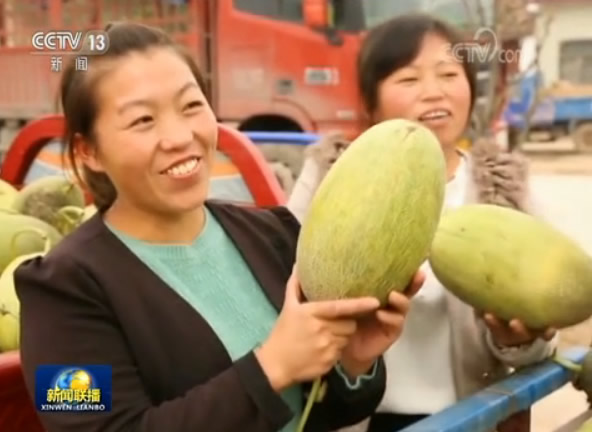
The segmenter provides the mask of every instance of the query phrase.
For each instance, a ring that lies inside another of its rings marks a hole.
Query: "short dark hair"
[[[361,94],[366,110],[371,114],[378,106],[378,87],[382,81],[395,71],[410,64],[419,53],[423,40],[428,33],[436,34],[444,38],[453,46],[463,41],[461,35],[451,26],[445,22],[430,15],[421,13],[414,13],[397,16],[375,27],[369,31],[364,40],[357,59],[358,79],[358,88]],[[470,85],[472,110],[476,96],[476,80],[474,68],[467,56],[462,56],[462,65]]]
[[[60,100],[66,123],[64,140],[65,154],[78,180],[87,186],[97,207],[102,210],[110,206],[116,198],[116,189],[106,174],[95,172],[83,165],[81,174],[75,157],[74,138],[76,134],[80,134],[92,145],[96,146],[95,123],[99,108],[97,100],[96,89],[98,82],[105,74],[100,66],[134,52],[144,52],[152,48],[170,48],[180,56],[190,68],[202,91],[206,93],[205,83],[196,62],[192,57],[183,47],[178,45],[162,30],[141,24],[124,22],[109,25],[105,28],[109,42],[108,50],[100,55],[88,55],[87,60],[87,70],[80,70],[76,69],[76,58],[72,59],[65,69],[60,82]]]

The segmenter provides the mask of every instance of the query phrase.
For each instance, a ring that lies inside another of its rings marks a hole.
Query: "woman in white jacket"
[[[477,140],[469,153],[456,148],[468,126],[476,90],[473,72],[469,60],[453,57],[451,47],[460,40],[446,24],[427,15],[407,15],[393,19],[370,31],[365,40],[358,59],[359,88],[370,124],[392,118],[404,118],[421,122],[438,136],[447,162],[448,172],[445,207],[452,208],[468,203],[486,202],[532,212],[528,191],[525,161],[516,154],[503,152],[488,140]],[[369,420],[368,432],[395,431],[449,406],[500,378],[511,369],[544,360],[552,354],[557,342],[557,333],[552,329],[534,333],[518,321],[502,322],[489,314],[481,314],[446,291],[425,263],[423,267],[427,277],[422,289],[413,298],[402,334],[385,356],[387,367],[387,389],[377,413]],[[287,205],[300,220],[304,219],[314,192],[331,166],[348,144],[345,138],[336,133],[327,135],[307,150],[305,163]]]

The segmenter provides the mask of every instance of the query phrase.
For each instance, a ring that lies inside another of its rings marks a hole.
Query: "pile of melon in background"
[[[13,186],[0,180],[0,353],[18,349],[20,336],[19,327],[19,303],[14,289],[13,272],[22,262],[39,255],[44,255],[96,211],[93,205],[86,205],[82,188],[63,177],[57,176],[50,176],[36,180],[18,191]]]

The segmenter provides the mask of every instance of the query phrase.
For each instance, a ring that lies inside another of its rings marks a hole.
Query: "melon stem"
[[[76,206],[64,206],[58,210],[58,213],[65,218],[72,224],[77,224],[81,220],[84,215],[84,209]]]
[[[67,234],[70,232],[80,224],[84,216],[84,209],[74,206],[67,206],[60,208],[57,212],[59,217],[66,222],[65,223],[66,227],[62,227],[62,234]]]
[[[568,359],[562,357],[558,354],[557,353],[553,356],[552,360],[562,366],[571,371],[576,373],[580,373],[582,370],[582,366],[579,364],[575,363]]]
[[[306,405],[299,423],[297,430],[297,432],[303,432],[309,416],[313,406],[315,402],[320,402],[324,397],[326,391],[326,387],[327,383],[323,382],[321,378],[317,378],[313,383],[310,393],[307,399]]]

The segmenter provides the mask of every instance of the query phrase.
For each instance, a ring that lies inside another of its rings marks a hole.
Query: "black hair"
[[[187,64],[205,95],[206,91],[204,81],[196,62],[192,57],[182,46],[178,45],[162,30],[141,24],[125,22],[107,25],[105,29],[108,42],[108,48],[99,55],[87,55],[87,70],[79,70],[76,66],[76,61],[74,57],[63,72],[60,84],[60,100],[66,123],[64,142],[65,150],[65,155],[78,180],[88,188],[95,204],[99,210],[103,210],[111,205],[115,201],[116,191],[114,186],[106,174],[92,171],[86,166],[82,166],[82,175],[76,159],[76,150],[74,146],[74,137],[78,134],[85,138],[90,145],[96,146],[94,129],[98,111],[98,105],[96,92],[97,84],[104,75],[104,71],[100,66],[118,59],[133,52],[144,52],[150,49],[159,47],[173,49]]]
[[[447,40],[452,46],[463,42],[461,35],[449,24],[428,14],[414,13],[397,16],[387,21],[370,30],[364,40],[357,59],[358,79],[358,86],[366,111],[371,114],[376,110],[378,103],[378,88],[381,82],[395,71],[410,64],[419,53],[423,40],[427,34],[436,34]],[[460,51],[459,53],[462,57],[462,65],[470,86],[471,96],[471,110],[476,97],[476,79],[475,72],[466,52]]]

